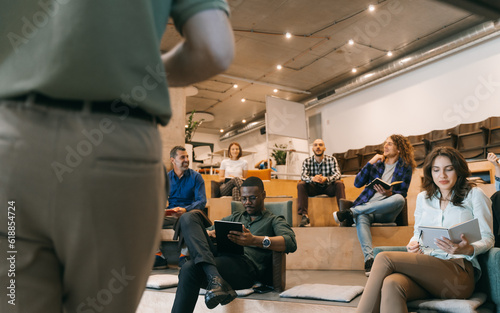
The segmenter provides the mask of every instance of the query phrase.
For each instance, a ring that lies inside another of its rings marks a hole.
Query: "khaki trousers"
[[[468,298],[474,290],[474,270],[472,264],[464,259],[457,259],[443,260],[432,256],[403,252],[381,252],[376,257],[369,277],[356,312],[376,312],[389,313],[408,312],[406,302],[413,300],[431,298]]]
[[[155,124],[144,120],[116,115],[57,109],[31,103],[0,100],[0,252],[1,256],[0,267],[0,313],[57,312],[85,313],[96,312],[135,312],[153,264],[154,253],[158,245],[165,200],[164,174],[162,167],[160,138]]]

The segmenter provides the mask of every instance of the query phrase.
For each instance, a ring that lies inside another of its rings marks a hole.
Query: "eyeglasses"
[[[255,200],[256,202],[256,200],[260,194],[257,196],[241,197],[241,202],[244,203],[248,201],[252,202],[252,204]]]

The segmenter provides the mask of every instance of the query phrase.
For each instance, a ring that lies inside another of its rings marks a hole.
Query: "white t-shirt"
[[[225,176],[226,178],[235,177],[243,177],[243,172],[244,170],[248,170],[248,162],[245,160],[240,159],[236,160],[226,159],[222,161],[220,166],[220,170],[225,170]]]

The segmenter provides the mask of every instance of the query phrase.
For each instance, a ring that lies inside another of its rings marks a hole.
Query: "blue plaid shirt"
[[[405,165],[402,158],[399,158],[398,162],[397,162],[391,182],[396,181],[402,181],[404,182],[393,186],[392,192],[400,194],[406,198],[408,189],[412,178],[412,169],[410,165]],[[380,160],[373,165],[368,162],[356,176],[354,184],[356,188],[360,188],[371,182],[374,178],[381,178],[385,169],[385,163]],[[376,192],[374,188],[365,188],[357,199],[353,202],[353,207],[368,202]]]

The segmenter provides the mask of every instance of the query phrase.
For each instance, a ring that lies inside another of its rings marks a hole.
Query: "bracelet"
[[[495,181],[496,181],[500,182],[500,177],[496,176],[495,177]]]

